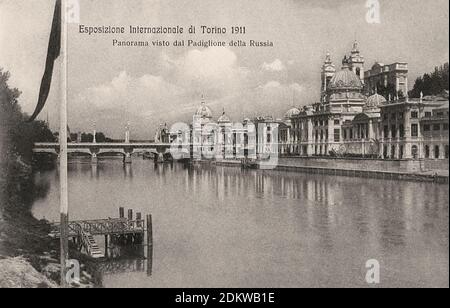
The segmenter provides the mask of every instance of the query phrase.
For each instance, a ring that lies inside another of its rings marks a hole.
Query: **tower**
[[[93,143],[97,143],[96,137],[97,135],[96,127],[96,123],[94,121],[93,128]]]
[[[125,143],[130,143],[130,124],[128,121],[125,128],[126,129],[125,134]]]
[[[326,93],[329,83],[335,74],[336,73],[336,69],[332,62],[330,53],[328,52],[327,51],[326,58],[322,67],[321,74],[321,98],[322,102],[324,102],[326,98]]]
[[[351,70],[360,78],[362,83],[364,84],[364,65],[365,61],[364,57],[360,54],[358,43],[356,40],[353,44],[353,47],[350,55],[348,59],[348,63]]]

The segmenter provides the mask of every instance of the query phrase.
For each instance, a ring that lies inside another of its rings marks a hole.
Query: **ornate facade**
[[[269,117],[263,118],[259,117],[252,120],[247,118],[240,122],[233,122],[228,116],[224,110],[221,116],[215,122],[212,110],[208,107],[203,98],[201,105],[194,115],[192,124],[190,130],[189,138],[193,148],[191,152],[194,153],[194,159],[207,159],[224,160],[250,158],[251,159],[261,159],[270,158],[273,153],[277,153],[278,145],[278,122]],[[184,133],[178,132],[178,139],[186,139]]]
[[[359,51],[358,45],[355,41],[350,55],[344,57],[341,70],[337,71],[328,52],[322,68],[321,79],[321,102],[291,110],[287,114],[289,121],[285,118],[280,126],[281,154],[303,156],[348,156],[390,159],[448,159],[448,98],[423,98],[413,101],[408,98],[390,97],[388,99],[377,93],[377,84],[394,84],[397,91],[408,92],[407,63],[397,63],[386,67],[376,63],[369,72],[364,72],[364,58]],[[367,96],[368,92],[374,95]]]
[[[372,66],[371,70],[367,71],[364,76],[365,84],[365,89],[366,93],[372,93],[375,91],[376,87],[380,85],[386,88],[392,85],[396,94],[394,96],[400,95],[401,96],[406,96],[408,92],[408,63],[404,62],[394,63],[389,65],[385,65],[377,62]]]
[[[322,70],[322,86],[321,90],[322,96],[321,102],[311,105],[303,107],[299,112],[291,117],[292,124],[290,133],[293,137],[293,153],[298,155],[313,156],[325,156],[331,153],[337,153],[341,150],[344,137],[343,129],[346,123],[353,120],[357,114],[362,113],[366,103],[366,98],[363,94],[364,59],[360,54],[356,41],[349,56],[346,55],[343,60],[341,70],[335,72],[330,54],[327,54]]]
[[[387,159],[448,159],[448,96],[447,99],[441,98],[422,98],[418,100],[398,99],[381,105],[380,128],[381,142],[380,157]]]
[[[320,102],[299,108],[293,107],[287,111],[282,119],[276,120],[271,117],[258,117],[240,122],[232,122],[225,112],[214,122],[212,112],[203,99],[201,105],[195,113],[189,136],[190,142],[197,159],[207,158],[216,160],[249,158],[270,159],[275,153],[283,155],[304,156],[363,157],[397,160],[408,159],[448,159],[449,154],[448,129],[448,93],[446,98],[422,98],[414,100],[391,95],[387,98],[377,93],[377,85],[381,79],[387,84],[394,82],[397,89],[407,92],[407,63],[400,63],[390,66],[382,66],[376,63],[369,72],[365,72],[364,65],[365,61],[356,41],[350,53],[343,58],[341,69],[337,70],[331,59],[331,55],[327,53],[322,69],[321,76]]]

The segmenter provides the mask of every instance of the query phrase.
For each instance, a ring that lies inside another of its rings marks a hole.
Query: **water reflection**
[[[124,164],[123,168],[124,174],[124,178],[128,179],[132,179],[133,177],[133,172],[132,165],[130,164]]]
[[[152,278],[137,273],[132,277],[118,273],[112,278],[105,274],[105,286],[190,287],[264,287],[365,286],[364,264],[368,259],[377,258],[390,268],[383,279],[385,286],[448,285],[448,188],[442,185],[291,173],[272,171],[245,170],[204,165],[191,167],[175,164],[157,164],[135,159],[131,165],[123,165],[121,160],[101,160],[96,168],[85,162],[72,162],[69,174],[71,213],[72,219],[85,219],[114,217],[118,207],[122,206],[153,215],[155,230],[155,247],[152,266],[147,266],[152,272]],[[50,187],[47,197],[36,202],[33,209],[35,216],[58,219],[58,191],[57,176],[51,172],[36,178],[36,182],[49,181]]]
[[[99,177],[98,165],[96,164],[91,164],[91,178],[95,178],[98,179]]]
[[[97,270],[103,277],[108,276],[125,274],[136,273],[146,273],[149,278],[152,275],[153,259],[152,253],[145,253],[147,246],[143,245],[123,246],[115,244],[112,244],[107,250],[107,259],[98,263]]]

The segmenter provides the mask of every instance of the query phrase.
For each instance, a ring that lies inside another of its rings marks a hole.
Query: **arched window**
[[[426,159],[430,158],[430,149],[429,145],[426,145],[425,148],[425,158],[428,158]]]
[[[356,75],[361,78],[361,69],[360,68],[356,68]]]

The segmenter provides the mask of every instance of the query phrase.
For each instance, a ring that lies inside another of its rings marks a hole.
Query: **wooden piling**
[[[119,218],[121,218],[121,219],[125,217],[125,214],[124,209],[125,208],[121,207],[119,209]]]
[[[108,257],[108,235],[105,235],[105,257]]]
[[[137,212],[136,215],[137,227],[142,227],[141,221],[142,219],[142,214],[139,212]]]
[[[146,218],[147,224],[147,271],[147,275],[150,276],[152,275],[153,246],[153,234],[152,221],[152,217],[151,215],[147,215],[147,220]]]

